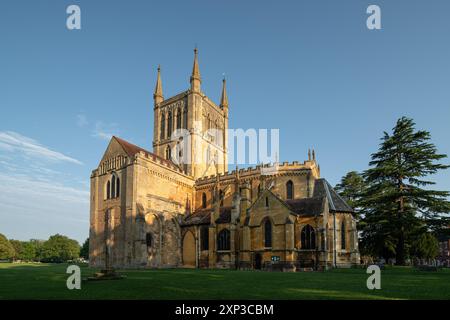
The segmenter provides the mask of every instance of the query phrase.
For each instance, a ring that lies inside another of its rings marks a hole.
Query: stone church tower
[[[169,98],[164,98],[161,70],[158,66],[153,108],[154,121],[153,134],[153,153],[117,137],[112,138],[98,166],[91,173],[90,219],[90,265],[94,267],[137,268],[154,268],[177,267],[251,269],[294,271],[350,266],[359,264],[358,235],[352,209],[320,175],[320,170],[314,150],[308,152],[308,160],[301,162],[267,164],[228,172],[227,137],[229,107],[225,79],[219,104],[215,104],[201,90],[201,79],[197,49],[195,49],[189,89]]]
[[[220,174],[227,170],[227,149],[228,109],[228,101],[226,93],[226,83],[224,78],[220,105],[214,104],[201,90],[201,79],[198,58],[198,50],[195,49],[192,73],[190,79],[190,89],[168,99],[164,100],[162,88],[161,71],[159,67],[154,95],[154,125],[153,148],[156,155],[167,159],[180,158],[179,164],[185,173],[195,179],[205,176],[216,174],[216,168]],[[176,155],[170,153],[178,151]]]

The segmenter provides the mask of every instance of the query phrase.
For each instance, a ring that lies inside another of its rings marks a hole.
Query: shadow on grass
[[[382,289],[373,291],[367,289],[366,282],[368,276],[363,269],[341,269],[324,272],[303,272],[293,273],[220,270],[174,269],[118,270],[122,274],[126,275],[126,279],[113,281],[83,282],[81,290],[67,290],[66,285],[68,264],[0,264],[0,299],[289,299],[450,299],[450,270],[441,270],[437,272],[418,272],[409,268],[388,268],[382,271]],[[98,271],[81,264],[82,278],[86,278]]]

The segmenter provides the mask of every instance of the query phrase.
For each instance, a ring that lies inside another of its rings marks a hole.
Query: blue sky
[[[349,170],[366,170],[370,154],[376,150],[383,131],[392,129],[397,118],[404,115],[414,118],[418,128],[429,130],[440,152],[450,154],[450,45],[448,36],[450,32],[450,1],[297,1],[213,1],[209,0],[169,1],[81,1],[45,0],[37,1],[3,0],[0,7],[0,231],[8,237],[25,240],[31,238],[45,239],[58,232],[82,241],[88,236],[89,202],[89,178],[91,170],[96,167],[112,133],[151,151],[153,113],[152,98],[157,65],[161,63],[164,94],[168,97],[188,88],[194,45],[198,46],[203,90],[210,98],[219,102],[222,75],[226,73],[230,106],[230,128],[280,128],[280,161],[305,160],[309,146],[315,148],[322,173],[333,185]],[[71,4],[80,5],[82,13],[82,30],[70,31],[66,28],[66,7]],[[366,28],[366,8],[371,4],[380,5],[382,14],[382,30],[371,31]],[[436,176],[437,188],[450,190],[450,170]]]

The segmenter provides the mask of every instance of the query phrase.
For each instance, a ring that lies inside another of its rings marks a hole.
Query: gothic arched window
[[[207,226],[202,226],[201,229],[200,234],[201,250],[209,250],[209,231]]]
[[[223,123],[220,121],[216,123],[216,144],[222,147],[223,145],[223,136],[224,132],[223,127]]]
[[[106,192],[106,199],[110,199],[110,193],[111,185],[110,187],[110,182],[108,179],[107,183]]]
[[[209,165],[211,160],[211,151],[209,145],[206,151],[206,164]]]
[[[214,133],[214,141],[217,145],[219,141],[219,130],[218,126],[219,128],[218,122],[216,119],[214,123],[214,128],[215,132]]]
[[[160,132],[160,139],[164,139],[165,137],[165,123],[166,121],[164,112],[162,112],[161,115]]]
[[[206,193],[202,193],[202,208],[206,208],[207,204],[207,200]]]
[[[293,199],[294,190],[293,189],[293,183],[290,179],[286,184],[286,199]]]
[[[171,150],[170,146],[167,146],[166,151],[166,158],[167,160],[171,160]]]
[[[153,238],[151,233],[146,233],[146,242],[147,248],[151,248],[153,243]]]
[[[316,247],[316,240],[314,228],[310,225],[307,225],[302,229],[301,234],[301,249],[315,249]]]
[[[168,118],[167,129],[168,127],[167,137],[170,138],[172,134],[172,113],[170,110],[168,114]]]
[[[264,245],[267,249],[268,248],[272,247],[272,224],[270,220],[270,219],[267,218],[264,223]]]
[[[230,250],[230,232],[228,229],[224,229],[220,231],[217,238],[217,246],[218,250]]]
[[[265,205],[268,209],[269,205],[269,200],[267,196],[265,199]]]
[[[120,195],[120,180],[117,176],[116,183],[116,197],[119,197]]]
[[[111,192],[111,198],[115,198],[116,181],[116,179],[115,175],[112,175]]]
[[[187,119],[187,108],[184,108],[183,113],[183,126],[186,130],[188,128],[187,123],[188,122]]]
[[[176,128],[179,129],[181,128],[182,118],[181,110],[179,109],[177,109],[176,125]]]
[[[224,197],[223,190],[220,190],[219,192],[220,206],[223,206],[224,201],[223,200]]]
[[[341,250],[345,250],[346,248],[346,230],[345,221],[343,221],[341,225]]]

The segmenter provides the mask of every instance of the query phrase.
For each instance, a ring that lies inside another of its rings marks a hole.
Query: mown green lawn
[[[342,269],[323,272],[301,272],[295,273],[211,270],[176,269],[120,271],[127,277],[121,280],[82,282],[81,290],[67,290],[66,285],[67,276],[65,264],[22,264],[0,263],[0,299],[450,299],[450,269],[444,269],[437,272],[420,272],[410,268],[395,267],[382,270],[381,279],[381,290],[368,290],[366,286],[367,275],[364,269]],[[86,278],[94,273],[94,269],[82,266],[82,277]]]

